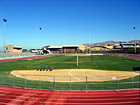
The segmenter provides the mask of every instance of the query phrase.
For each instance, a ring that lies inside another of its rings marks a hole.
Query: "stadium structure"
[[[76,67],[76,60],[74,55],[65,56],[62,52],[62,54],[58,54],[36,55],[29,55],[11,58],[3,59],[0,60],[0,64],[1,70],[0,89],[0,105],[56,105],[139,105],[140,101],[139,99],[140,95],[139,76],[139,72],[128,72],[123,71],[117,74],[111,71],[107,73],[112,73],[112,76],[103,76],[99,75],[103,70],[98,70],[95,72],[99,72],[96,76],[95,73],[91,74],[91,70],[85,71],[85,69],[70,69],[68,72],[66,68],[63,72],[61,68],[60,70],[53,68],[51,72],[49,67],[53,67],[53,65],[45,64],[42,67],[38,66],[39,70],[32,71],[32,68],[37,69],[36,65],[30,63],[35,60],[37,61],[39,60],[52,59],[56,59],[52,62],[56,63],[59,57],[63,59],[74,58],[75,65]],[[139,59],[135,62],[139,62],[140,57],[132,55],[120,55],[112,54],[108,56],[111,57],[123,56],[124,57],[119,59],[127,61],[127,59],[124,58]],[[88,57],[96,59],[99,54],[93,55],[92,54],[88,56],[79,55],[79,60],[83,59],[87,60]],[[10,74],[5,72],[6,67],[19,68],[24,68],[19,71],[14,69]],[[24,71],[25,67],[26,62],[32,66],[31,70]],[[73,65],[73,63],[69,61],[63,61],[67,65]],[[18,67],[12,67],[17,63],[18,63]],[[109,54],[104,54],[103,54],[105,58]],[[37,64],[44,64],[41,61]],[[78,61],[81,63],[84,61]],[[21,61],[21,67],[19,66]],[[59,64],[58,66],[64,66]],[[48,72],[48,75],[44,74]],[[123,73],[125,75],[120,75]],[[57,76],[53,74],[58,74]],[[100,57],[103,55],[99,55]],[[83,62],[86,63],[86,61]]]

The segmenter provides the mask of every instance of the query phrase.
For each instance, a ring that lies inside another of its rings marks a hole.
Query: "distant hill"
[[[111,45],[111,46],[116,44],[123,43],[135,43],[135,41],[133,40],[131,40],[127,42],[123,41],[116,41],[118,42],[114,41],[108,41],[96,43],[88,43],[82,45],[89,46],[104,46]],[[140,44],[140,40],[136,40],[136,43]]]
[[[129,41],[127,42],[129,43],[135,43],[135,41],[133,40]],[[136,43],[140,44],[140,40],[136,40]]]

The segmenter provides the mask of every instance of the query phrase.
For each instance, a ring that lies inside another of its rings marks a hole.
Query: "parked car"
[[[38,50],[36,49],[30,49],[30,52],[33,53],[38,53]]]

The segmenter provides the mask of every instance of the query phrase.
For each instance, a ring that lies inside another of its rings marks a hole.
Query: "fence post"
[[[70,91],[71,89],[71,75],[70,77]]]
[[[86,92],[87,90],[87,75],[86,77]]]
[[[1,73],[1,83],[3,87],[3,73]]]
[[[39,89],[41,89],[41,85],[40,74],[39,77]]]
[[[118,78],[118,90],[120,88],[119,83],[119,75]]]
[[[133,74],[132,76],[132,89],[133,87]]]
[[[54,91],[55,89],[55,75],[54,77]]]
[[[25,77],[25,89],[26,87],[26,74],[24,75]]]
[[[102,77],[102,91],[103,89],[103,75]]]
[[[13,76],[13,88],[14,86],[14,74]]]

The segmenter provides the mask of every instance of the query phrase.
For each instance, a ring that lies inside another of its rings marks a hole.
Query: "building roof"
[[[132,45],[136,43],[120,43],[123,44],[132,44]]]
[[[64,45],[61,47],[79,47],[79,45]]]
[[[20,46],[12,46],[18,48],[23,48]]]
[[[104,46],[91,46],[91,48],[94,47],[106,47]]]
[[[47,48],[62,48],[62,46],[50,46]]]
[[[18,48],[23,48],[20,46],[12,45],[9,45],[5,46],[5,48],[10,46]]]

